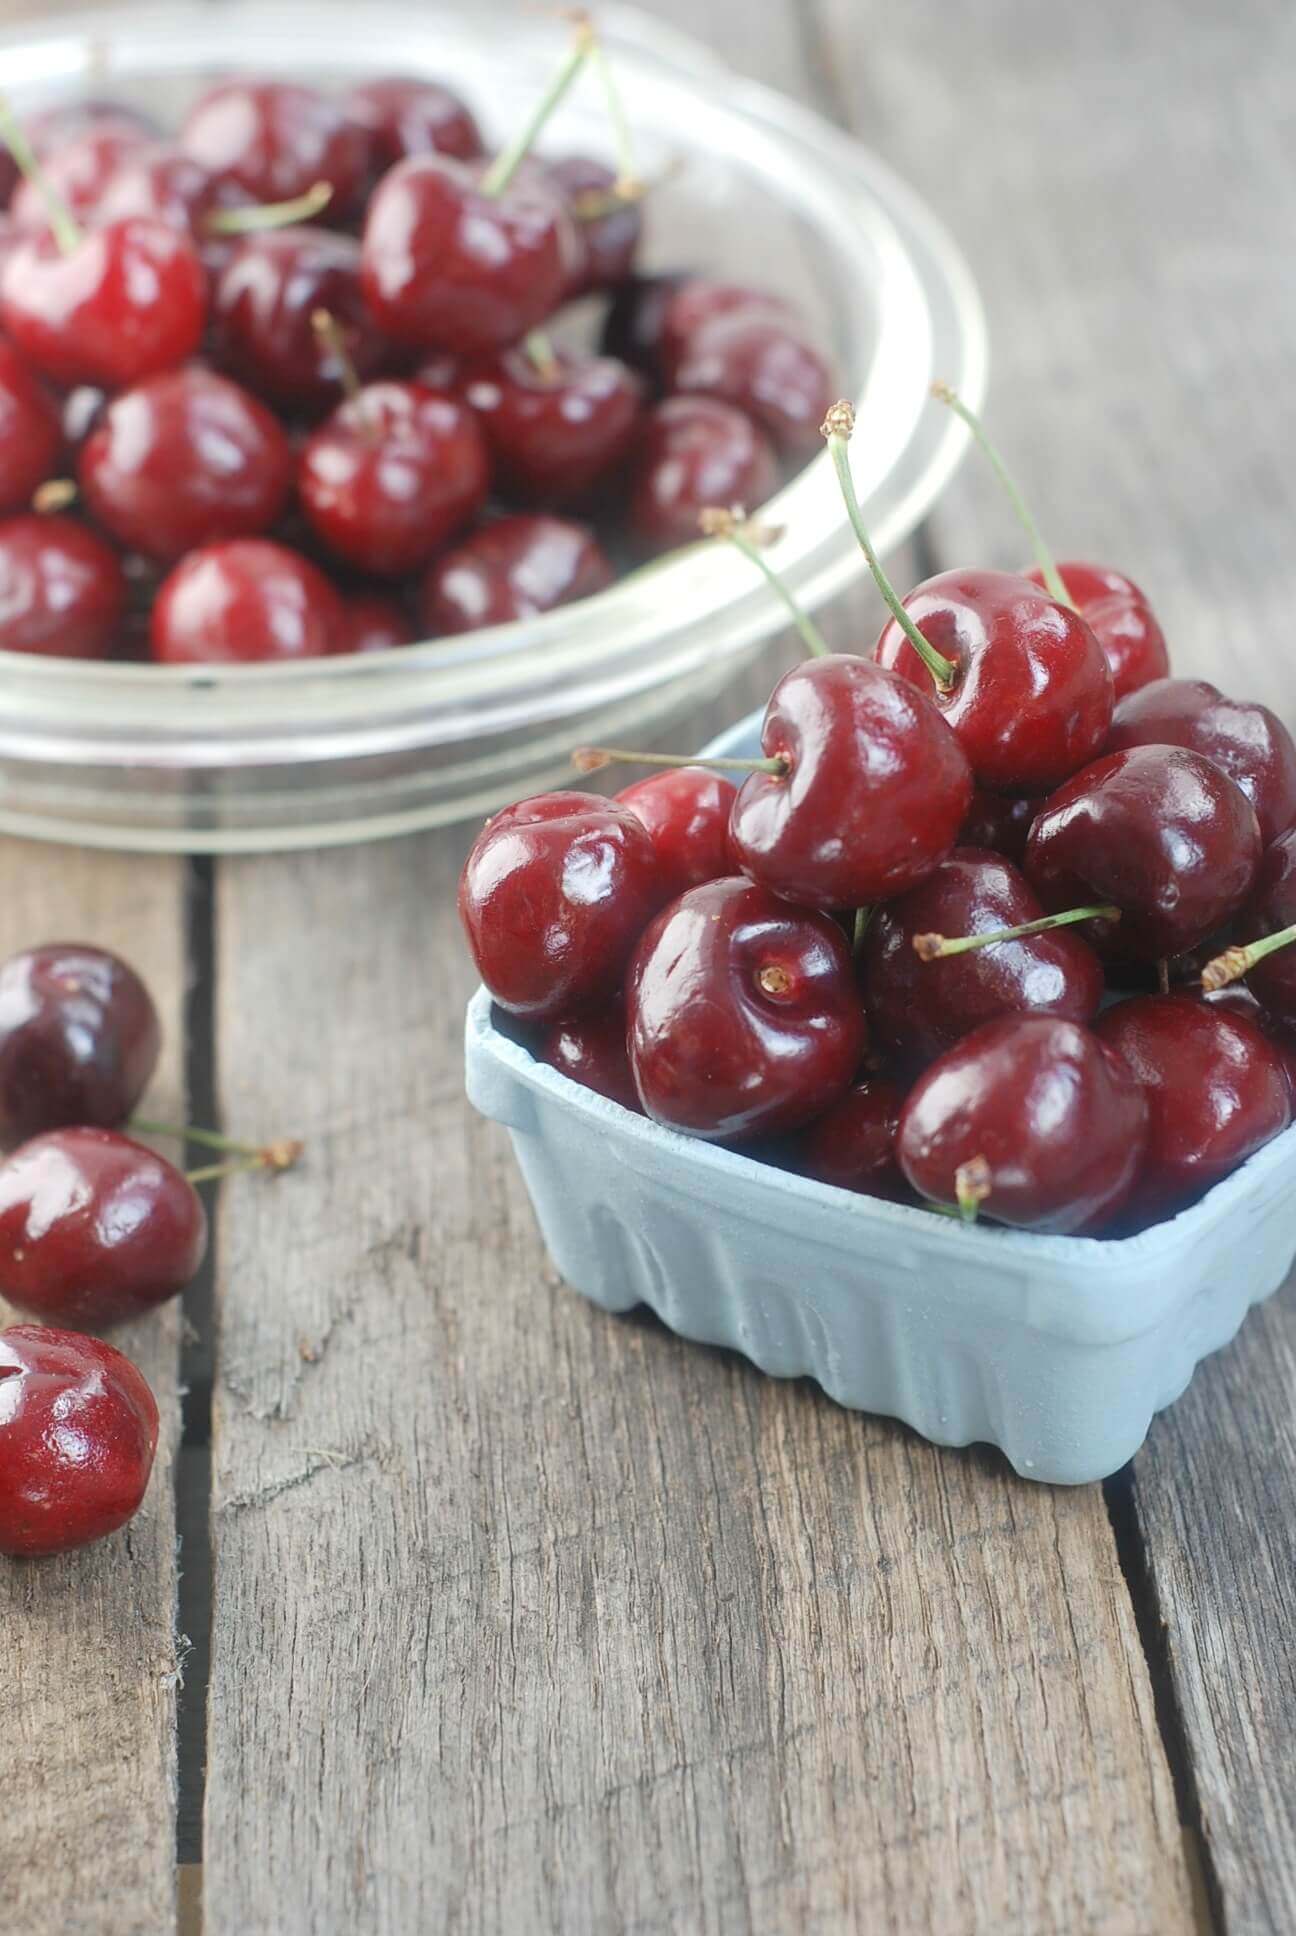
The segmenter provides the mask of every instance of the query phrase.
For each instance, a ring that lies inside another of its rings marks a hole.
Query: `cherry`
[[[303,557],[272,541],[249,538],[210,544],[189,552],[162,583],[153,606],[150,647],[155,662],[180,665],[283,661],[321,656],[336,650],[343,627],[342,603],[329,580]]]
[[[182,127],[181,146],[213,174],[236,183],[257,203],[273,203],[297,197],[322,180],[331,186],[333,208],[342,212],[355,200],[365,178],[369,150],[366,134],[345,112],[343,106],[308,87],[286,82],[233,80],[213,86],[191,109]]]
[[[1017,1016],[985,1023],[944,1053],[919,1079],[904,1105],[897,1141],[898,1162],[909,1183],[926,1199],[1027,1229],[1064,1234],[1096,1229],[1110,1219],[1134,1186],[1148,1133],[1148,1106],[1142,1090],[1122,1060],[1087,1029],[1057,1016]]]
[[[625,807],[588,793],[563,790],[511,805],[486,823],[470,851],[460,880],[458,902],[460,917],[479,973],[496,1002],[510,1012],[540,1020],[564,1018],[584,1008],[605,1006],[617,991],[621,972],[640,934],[666,898],[667,889],[651,838],[642,823]]]
[[[539,1059],[581,1085],[637,1113],[642,1113],[629,1062],[624,1005],[618,1001],[614,1006],[550,1024],[538,1049]]]
[[[578,155],[547,161],[547,171],[568,203],[576,225],[580,260],[569,286],[569,296],[618,288],[631,274],[642,234],[642,213],[637,197],[617,194],[618,173],[593,158]]]
[[[0,1553],[31,1559],[69,1551],[110,1535],[133,1518],[143,1501],[154,1461],[159,1428],[158,1408],[146,1380],[131,1362],[107,1343],[75,1332],[37,1326],[13,1326],[0,1332]]]
[[[1023,859],[1029,830],[1039,803],[1028,798],[1011,798],[978,788],[974,792],[971,807],[960,831],[959,845],[995,851],[1016,863]]]
[[[671,896],[735,871],[729,844],[729,826],[736,790],[730,781],[702,766],[687,766],[654,773],[622,789],[615,798],[643,822],[651,838]]]
[[[629,509],[629,527],[642,547],[656,553],[696,539],[701,511],[711,505],[759,506],[777,489],[778,469],[773,449],[762,431],[741,411],[710,398],[680,396],[656,405],[646,417],[636,456]]]
[[[1263,1008],[1249,989],[1239,984],[1216,992],[1204,992],[1201,998],[1207,1007],[1229,1014],[1237,1015],[1259,1027],[1276,1050],[1283,1064],[1296,1113],[1296,1031],[1290,1023]]]
[[[670,292],[662,311],[658,328],[658,363],[669,384],[673,385],[678,365],[700,330],[717,321],[739,315],[790,321],[793,313],[784,299],[746,286],[708,278],[678,278],[678,286]]]
[[[153,1075],[162,1039],[157,1013],[144,983],[126,963],[108,951],[76,943],[51,943],[19,953],[0,965],[0,1142],[12,1146],[50,1130],[78,1124],[115,1129],[129,1117]]]
[[[196,1190],[180,1171],[140,1143],[111,1130],[66,1127],[32,1139],[0,1164],[0,1293],[19,1310],[48,1322],[102,1328],[134,1318],[177,1295],[195,1275],[206,1253],[207,1221]]]
[[[43,235],[49,224],[47,193],[52,189],[76,221],[101,220],[101,205],[106,189],[123,165],[146,148],[148,137],[137,128],[104,122],[45,152],[40,178],[20,181],[9,208],[17,227]]]
[[[908,1200],[910,1193],[896,1161],[896,1138],[906,1093],[899,1084],[872,1075],[856,1083],[803,1133],[794,1154],[795,1167],[806,1175],[839,1188],[892,1201]]]
[[[95,531],[65,516],[27,514],[0,522],[0,649],[57,658],[108,658],[126,612],[127,586],[117,554]]]
[[[343,604],[342,627],[333,649],[335,653],[364,654],[383,652],[414,643],[414,631],[400,606],[395,600],[378,595],[366,594],[346,599]]]
[[[423,582],[423,617],[431,635],[453,634],[534,616],[598,592],[611,583],[612,569],[589,529],[583,526],[546,515],[506,517],[483,527],[432,564]]]
[[[673,295],[690,280],[680,272],[647,276],[631,276],[615,290],[606,314],[600,338],[601,352],[620,360],[655,382],[662,374],[662,332],[667,311]]]
[[[1240,910],[1252,888],[1262,846],[1255,812],[1237,786],[1210,759],[1177,747],[1150,746],[1109,754],[1086,767],[1043,804],[1033,822],[1027,844],[1025,869],[1046,907],[1058,908],[1091,901],[1112,902],[1124,912],[1118,930],[1095,922],[1093,938],[1122,957],[1155,961],[1192,949]]]
[[[1112,568],[1065,560],[1056,567],[1070,598],[1101,644],[1111,666],[1117,702],[1150,682],[1164,678],[1171,668],[1164,634],[1144,594],[1132,580]],[[1043,574],[1037,566],[1023,575],[1043,585]]]
[[[981,1024],[1014,1013],[1044,1013],[1083,1023],[1094,1018],[1103,994],[1103,971],[1096,955],[1077,934],[1059,928],[940,958],[915,944],[936,937],[975,936],[1034,922],[1044,913],[1027,880],[1011,862],[987,851],[958,847],[923,883],[873,913],[859,958],[876,1046],[908,1066],[927,1064]]]
[[[57,150],[79,140],[87,133],[113,131],[125,136],[133,134],[140,143],[156,139],[160,132],[157,122],[138,109],[117,101],[83,97],[54,104],[28,117],[24,124],[24,130],[32,151],[41,162],[49,160]]]
[[[1245,974],[1252,994],[1271,1015],[1286,1024],[1296,1023],[1296,954],[1289,945],[1296,936],[1296,829],[1281,836],[1261,857],[1253,888],[1239,924],[1241,941],[1212,960],[1202,974],[1203,985],[1211,991]]]
[[[409,383],[386,381],[356,389],[312,435],[301,453],[298,482],[302,505],[313,530],[333,554],[361,570],[383,576],[414,572],[476,516],[484,504],[491,479],[486,446],[474,414],[458,400]]]
[[[673,388],[680,393],[709,395],[744,410],[770,435],[780,450],[791,456],[805,456],[817,448],[820,428],[838,388],[834,371],[822,354],[807,340],[798,324],[778,314],[739,309],[699,327],[689,338],[673,370]]]
[[[1296,744],[1286,726],[1269,708],[1259,703],[1232,701],[1207,681],[1165,677],[1144,685],[1121,702],[1115,711],[1107,751],[1154,744],[1183,746],[1216,762],[1229,776],[1254,806],[1266,847],[1296,823]]]
[[[524,503],[560,507],[587,499],[596,487],[606,488],[630,455],[641,420],[643,390],[639,377],[612,359],[552,350],[546,345],[542,357],[517,348],[468,371],[460,391],[482,425],[499,485],[508,496]]]
[[[212,320],[221,361],[252,389],[284,408],[322,409],[335,404],[345,386],[345,368],[337,343],[345,350],[345,363],[363,379],[376,373],[386,357],[386,346],[367,310],[360,284],[360,245],[350,237],[311,227],[286,227],[243,239],[215,284]],[[339,335],[331,340],[316,329],[313,319],[320,310],[333,317]]]
[[[50,476],[62,445],[62,431],[59,412],[35,375],[11,345],[0,340],[0,515],[26,509],[37,487]]]
[[[104,184],[94,212],[100,222],[138,216],[161,221],[202,236],[211,220],[231,210],[254,207],[253,198],[235,180],[214,173],[182,148],[171,143],[158,143],[129,150]]]
[[[387,77],[361,83],[344,95],[342,106],[349,120],[359,125],[368,136],[370,172],[377,176],[412,155],[438,154],[468,162],[484,155],[484,145],[475,118],[460,97],[441,83],[404,77]]]
[[[1149,1108],[1149,1134],[1129,1209],[1143,1221],[1164,1217],[1199,1195],[1290,1124],[1292,1103],[1283,1059],[1257,1022],[1184,994],[1138,996],[1107,1009],[1095,1025],[1099,1038],[1124,1061],[1144,1092]]]
[[[270,410],[238,385],[197,365],[150,378],[112,400],[82,445],[78,465],[79,486],[88,509],[119,543],[165,564],[200,545],[222,539],[256,535],[270,528],[283,509],[292,485],[293,461],[286,437]]]

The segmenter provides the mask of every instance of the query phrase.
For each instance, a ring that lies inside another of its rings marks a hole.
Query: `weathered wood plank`
[[[123,1328],[113,1339],[149,1377],[161,1411],[161,1434],[154,1476],[142,1512],[126,1531],[78,1554],[40,1563],[0,1561],[0,1683],[5,1691],[4,1749],[0,1756],[0,1865],[5,1903],[0,1923],[31,1936],[159,1936],[175,1926],[175,1703],[182,1662],[175,1634],[176,1548],[172,1471],[178,1435],[178,1310]],[[103,856],[7,841],[3,843],[0,958],[37,941],[78,938],[115,948],[144,975],[158,1004],[166,1032],[163,1060],[150,1102],[158,1114],[176,1118],[181,1109],[185,868],[176,861]],[[0,1304],[0,1323],[14,1316]]]

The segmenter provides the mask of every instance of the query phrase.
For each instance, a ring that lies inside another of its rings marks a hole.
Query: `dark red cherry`
[[[114,1129],[128,1118],[154,1073],[161,1041],[160,1023],[147,989],[129,965],[108,951],[77,943],[52,943],[19,953],[0,965],[0,1143],[10,1147],[49,1130],[80,1124]]]
[[[591,532],[583,525],[544,515],[518,515],[485,525],[433,563],[423,581],[423,618],[432,636],[457,633],[531,617],[589,596],[605,588],[612,580],[612,569]]]
[[[691,1135],[725,1141],[792,1131],[815,1119],[844,1092],[857,1070],[868,1040],[848,943],[837,924],[824,914],[796,907],[743,877],[728,877],[693,888],[666,908],[643,934],[627,976],[628,1045],[636,1086],[645,1110],[654,1120]]]
[[[677,272],[651,276],[632,276],[615,289],[604,320],[599,346],[602,353],[615,357],[655,382],[660,380],[662,373],[662,331],[667,310],[674,295],[689,279]]]
[[[554,350],[539,364],[526,349],[514,349],[470,369],[460,390],[482,426],[499,486],[508,497],[526,504],[560,507],[587,500],[593,491],[608,488],[626,462],[635,441],[642,414],[643,386],[636,374],[614,360]]]
[[[345,368],[335,348],[312,320],[322,310],[332,318],[347,358],[361,380],[375,374],[384,362],[387,347],[367,310],[361,289],[359,245],[353,238],[313,227],[290,227],[247,237],[239,245],[215,285],[212,320],[221,361],[255,392],[283,408],[325,409],[341,398]]]
[[[1011,862],[988,851],[959,847],[921,884],[873,912],[860,957],[863,983],[876,1046],[908,1067],[927,1064],[984,1022],[1013,1014],[1044,1013],[1083,1023],[1095,1016],[1105,988],[1101,963],[1076,929],[1063,928],[1001,942],[947,958],[921,959],[915,948],[915,937],[937,935],[951,938],[991,932],[1036,921],[1045,912],[1027,880]]]
[[[207,220],[227,210],[253,205],[251,196],[232,179],[217,175],[176,144],[158,143],[134,148],[125,155],[105,183],[94,213],[100,222],[139,217],[162,221],[202,237]]]
[[[11,199],[10,211],[17,227],[42,236],[49,228],[49,205],[42,188],[54,191],[76,221],[102,221],[101,203],[108,186],[123,165],[147,146],[147,136],[133,127],[104,122],[48,151],[43,161],[41,185],[32,179],[20,182]]]
[[[1262,856],[1252,891],[1238,925],[1240,943],[1251,943],[1282,932],[1296,925],[1296,830],[1281,836]],[[1284,946],[1261,959],[1247,972],[1247,985],[1258,1002],[1271,1014],[1285,1023],[1296,1023],[1296,947]]]
[[[26,509],[39,485],[51,476],[63,442],[59,412],[37,377],[11,345],[0,340],[0,515]]]
[[[491,477],[486,445],[474,413],[458,400],[408,383],[389,381],[370,384],[339,405],[307,442],[301,454],[298,482],[302,506],[315,533],[334,555],[360,570],[382,576],[415,572],[475,517],[484,505]]]
[[[127,606],[127,588],[117,553],[91,528],[64,516],[28,514],[0,522],[0,649],[49,657],[102,659],[110,655]]]
[[[1140,745],[1180,745],[1213,760],[1233,779],[1255,808],[1266,847],[1296,823],[1296,743],[1282,721],[1264,704],[1232,700],[1205,680],[1166,678],[1145,685],[1121,702],[1115,712],[1107,750],[1113,752]]]
[[[1292,1023],[1262,1007],[1246,985],[1240,982],[1213,993],[1201,993],[1200,997],[1207,1007],[1228,1014],[1239,1016],[1259,1027],[1276,1050],[1285,1070],[1296,1114],[1296,1030]]]
[[[566,294],[577,246],[571,219],[559,194],[521,171],[501,194],[491,197],[482,192],[478,167],[426,155],[402,162],[382,179],[370,200],[363,240],[364,291],[379,327],[396,342],[478,356],[507,347],[544,322]]]
[[[1015,862],[1023,860],[1030,826],[1040,803],[1036,800],[998,795],[977,787],[959,837],[960,845],[992,850]]]
[[[934,706],[906,681],[865,659],[831,654],[796,666],[777,683],[766,710],[760,739],[765,755],[782,763],[781,773],[755,772],[741,785],[734,808],[730,832],[735,854],[751,878],[789,899],[822,908],[852,909],[904,892],[931,873],[953,846],[972,794],[967,758]]]
[[[908,1200],[910,1193],[897,1163],[896,1139],[906,1092],[899,1084],[881,1077],[868,1077],[856,1083],[802,1134],[794,1154],[794,1166],[807,1176],[842,1189],[887,1200]]]
[[[415,633],[401,606],[393,599],[374,594],[365,594],[344,599],[343,605],[342,629],[333,649],[337,654],[367,654],[387,651],[414,643]]]
[[[772,495],[778,484],[777,460],[767,437],[744,413],[711,398],[679,396],[660,403],[649,412],[636,450],[628,518],[633,537],[647,550],[658,553],[698,538],[700,514],[710,506],[740,506],[753,511]]]
[[[1063,1234],[1094,1230],[1107,1222],[1126,1200],[1137,1176],[1148,1132],[1148,1107],[1142,1090],[1123,1062],[1089,1030],[1059,1017],[1022,1016],[988,1022],[951,1048],[921,1076],[906,1101],[896,1142],[900,1167],[913,1188],[930,1202],[976,1208],[993,1220],[1032,1230]]]
[[[153,606],[150,649],[155,662],[176,665],[204,665],[294,660],[322,656],[336,650],[343,623],[341,599],[327,578],[302,556],[272,541],[248,538],[211,544],[189,552],[162,583]]]
[[[44,1321],[99,1329],[132,1319],[177,1295],[195,1276],[206,1251],[207,1221],[196,1191],[181,1172],[155,1153],[121,1133],[97,1128],[74,1127],[51,1131],[26,1143],[0,1164],[0,1294],[17,1309]]]
[[[160,131],[158,123],[139,109],[118,101],[82,96],[54,104],[24,119],[23,130],[38,161],[46,162],[60,149],[92,132],[115,132],[125,137],[133,134],[141,144],[158,138]]]
[[[229,538],[256,535],[273,525],[287,502],[293,478],[293,457],[278,421],[263,404],[236,384],[199,366],[190,366],[146,380],[112,400],[83,444],[77,466],[82,499],[95,518],[124,546],[166,564],[199,545]]]
[[[1149,1136],[1128,1210],[1145,1221],[1163,1217],[1195,1198],[1288,1126],[1291,1118],[1290,1090],[1282,1058],[1256,1021],[1185,994],[1138,996],[1107,1009],[1095,1026],[1100,1039],[1123,1060],[1144,1092],[1149,1108]]]
[[[712,396],[741,409],[761,425],[782,453],[803,458],[819,448],[821,425],[840,388],[831,364],[806,336],[798,323],[777,314],[738,309],[695,330],[674,367],[672,387],[679,393]]]
[[[1112,670],[1116,700],[1170,673],[1169,657],[1164,635],[1144,594],[1127,576],[1109,568],[1070,560],[1057,566],[1064,586],[1102,646]],[[1041,586],[1045,582],[1039,568],[1033,568],[1023,574]]]
[[[637,1113],[642,1113],[629,1062],[624,1007],[620,1000],[610,1007],[552,1023],[547,1029],[538,1050],[539,1059],[581,1085]]]
[[[791,320],[794,312],[783,298],[745,286],[705,277],[677,277],[677,288],[672,290],[662,312],[659,329],[659,364],[668,384],[673,384],[677,366],[700,330],[717,321],[739,315]]]
[[[567,291],[572,296],[616,288],[631,274],[642,234],[642,211],[637,199],[617,199],[613,193],[618,179],[615,171],[595,159],[578,155],[547,161],[546,169],[571,208],[579,247],[579,264]]]
[[[616,798],[642,821],[651,837],[672,898],[691,887],[734,873],[734,864],[730,853],[729,826],[736,790],[731,781],[703,766],[659,770],[621,790]]]
[[[0,1554],[33,1559],[73,1550],[114,1533],[134,1516],[143,1501],[154,1462],[159,1428],[158,1408],[146,1380],[133,1364],[109,1344],[76,1332],[33,1325],[0,1330]]]
[[[333,191],[330,212],[341,213],[355,200],[364,180],[368,158],[368,138],[338,103],[310,88],[290,82],[235,80],[214,85],[190,110],[182,127],[181,146],[213,174],[236,182],[255,202],[269,204],[299,197],[318,182],[327,183]]]
[[[511,805],[486,823],[468,856],[459,884],[459,913],[477,969],[496,1002],[509,1011],[538,1020],[566,1017],[587,1007],[605,1007],[618,991],[622,971],[639,937],[668,892],[651,839],[641,822],[626,808],[592,794],[564,790]]]
[[[1191,950],[1239,911],[1252,889],[1262,848],[1255,813],[1243,794],[1215,763],[1183,748],[1152,746],[1106,755],[1080,772],[1040,806],[1027,841],[1025,869],[1046,907],[1057,909],[1096,902],[1111,903],[1124,910],[1119,926],[1097,921],[1086,931],[1121,957],[1154,961]]]
[[[468,162],[484,155],[484,146],[477,123],[461,97],[440,83],[407,77],[386,77],[358,84],[343,97],[342,107],[348,118],[364,130],[368,140],[370,171],[377,176],[412,155],[438,154]]]

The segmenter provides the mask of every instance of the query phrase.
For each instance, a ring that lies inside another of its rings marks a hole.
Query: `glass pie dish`
[[[159,851],[219,852],[309,846],[379,837],[476,815],[563,775],[573,744],[646,736],[718,693],[743,659],[785,621],[778,599],[729,546],[698,544],[624,578],[599,595],[536,619],[368,656],[210,669],[48,660],[0,651],[0,831],[32,837]],[[696,270],[784,292],[816,325],[859,409],[855,479],[879,549],[894,548],[922,518],[961,457],[966,433],[949,413],[926,407],[929,383],[940,375],[976,404],[985,390],[986,348],[981,304],[960,255],[925,206],[874,154],[798,105],[736,76],[706,48],[632,12],[609,7],[599,20],[633,118],[643,173],[659,181],[650,198],[643,266]],[[495,7],[295,5],[232,0],[227,4],[107,9],[9,28],[0,37],[7,92],[19,112],[82,91],[138,103],[173,120],[213,77],[252,70],[333,88],[388,71],[442,78],[464,93],[493,139],[517,124],[553,72],[571,31],[562,22]],[[811,609],[842,590],[862,566],[825,454],[812,460],[763,510],[782,534],[768,555]],[[576,87],[547,131],[542,150],[613,156],[598,89]]]

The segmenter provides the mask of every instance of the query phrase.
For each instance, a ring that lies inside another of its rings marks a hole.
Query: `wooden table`
[[[276,1186],[229,1188],[219,1206],[213,1271],[186,1306],[125,1336],[161,1395],[165,1441],[146,1509],[127,1535],[61,1563],[0,1567],[0,1926],[34,1936],[164,1936],[203,1899],[208,1936],[468,1932],[902,1932],[1148,1936],[1295,1929],[1296,1306],[1283,1294],[1255,1313],[1109,1486],[1058,1492],[1016,1481],[996,1454],[936,1452],[896,1425],[839,1411],[808,1384],[779,1384],[646,1322],[609,1320],[554,1282],[502,1135],[469,1115],[461,1093],[460,1018],[471,978],[454,926],[460,834],[312,856],[196,863],[5,847],[0,949],[71,933],[124,949],[163,1000],[170,1044],[156,1108],[309,1139],[308,1161]],[[981,277],[995,346],[992,422],[1061,548],[1126,565],[1156,597],[1179,667],[1296,711],[1296,558],[1291,505],[1296,196],[1290,113],[1296,13],[1276,0],[1043,8],[1026,1],[660,0],[660,10],[859,130],[942,209]],[[984,472],[970,462],[917,544],[917,563],[1017,561],[1021,542]]]

